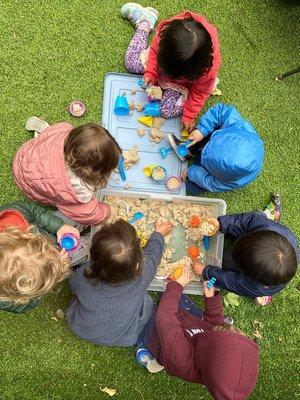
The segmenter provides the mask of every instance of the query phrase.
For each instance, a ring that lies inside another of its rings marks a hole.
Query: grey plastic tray
[[[137,193],[137,192],[120,189],[115,190],[107,189],[99,191],[97,195],[99,200],[102,200],[105,195],[118,196],[129,196],[138,197],[142,199],[165,200],[163,201],[182,202],[182,201],[212,206],[216,209],[216,216],[220,216],[226,214],[226,204],[224,200],[199,197],[183,196],[169,194],[151,193],[151,194],[144,192]],[[222,263],[223,248],[224,242],[224,234],[219,233],[211,238],[210,237],[209,248],[206,254],[205,264],[212,264],[221,267]],[[198,282],[191,282],[185,287],[184,293],[191,294],[202,294],[202,285]],[[162,280],[153,279],[153,280],[149,287],[149,290],[156,291],[164,291],[166,285]],[[184,246],[182,241],[179,245]],[[181,249],[185,252],[185,248]]]
[[[129,150],[133,145],[137,145],[140,159],[139,163],[126,170],[127,180],[124,182],[119,179],[119,174],[113,174],[108,183],[109,189],[123,189],[127,183],[131,190],[137,193],[141,192],[158,193],[170,193],[166,187],[164,182],[157,182],[152,179],[145,176],[143,172],[143,168],[152,164],[162,165],[167,170],[167,176],[175,175],[179,176],[182,170],[186,167],[186,163],[182,163],[173,151],[166,159],[162,159],[158,152],[159,147],[169,147],[170,145],[166,137],[158,144],[152,143],[149,139],[149,128],[137,121],[137,119],[144,116],[144,113],[135,111],[131,116],[118,116],[113,112],[116,96],[125,94],[129,103],[132,99],[136,103],[147,104],[147,97],[144,90],[141,89],[137,83],[140,76],[127,74],[113,73],[109,73],[105,76],[102,119],[102,124],[115,138],[123,150]],[[180,118],[167,119],[162,127],[162,131],[166,133],[172,132],[178,137],[180,137],[181,131]],[[183,183],[181,188],[171,193],[179,195],[185,195],[185,186]],[[138,128],[143,128],[146,134],[140,138],[137,133]],[[131,91],[136,91],[134,96]]]

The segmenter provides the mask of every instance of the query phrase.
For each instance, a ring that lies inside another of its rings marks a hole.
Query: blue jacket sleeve
[[[218,267],[209,265],[204,268],[202,276],[203,276],[204,280],[208,280],[215,276],[216,280],[216,286],[234,293],[240,295],[247,297],[252,297],[252,298],[261,296],[272,295],[278,292],[283,289],[286,285],[282,285],[272,286],[266,287],[248,279],[246,276],[241,273],[233,271],[224,271]]]
[[[196,127],[196,129],[200,130],[205,137],[213,132],[218,128],[225,127],[239,121],[245,121],[238,112],[232,105],[228,105],[223,103],[218,103],[212,107],[200,118],[199,122]]]
[[[204,168],[203,166],[194,164],[188,168],[187,173],[188,178],[202,188],[208,191],[213,192],[223,192],[234,189],[239,186],[233,182],[229,183],[229,182],[224,183],[219,180],[213,175]]]
[[[228,234],[235,237],[239,237],[247,233],[258,230],[268,229],[268,223],[269,221],[264,213],[259,211],[257,212],[252,212],[220,216],[218,219],[220,226],[220,231],[225,234]]]

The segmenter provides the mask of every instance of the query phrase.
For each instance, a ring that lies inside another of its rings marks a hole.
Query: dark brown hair
[[[184,78],[190,80],[196,80],[209,71],[213,64],[213,47],[210,35],[203,25],[195,20],[188,12],[185,19],[175,19],[167,25],[163,26],[160,34],[160,38],[158,54],[158,67],[160,71],[168,77],[173,79]]]
[[[108,178],[113,170],[117,167],[120,155],[122,151],[115,139],[110,134],[106,129],[95,123],[89,123],[73,129],[69,134],[64,145],[64,154],[66,163],[83,182],[94,187],[102,187],[106,186]]]
[[[85,272],[85,277],[105,282],[110,284],[114,284],[134,279],[141,271],[141,266],[143,255],[139,240],[134,227],[124,220],[120,219],[114,223],[105,225],[93,236],[90,252],[91,265]]]
[[[290,281],[296,272],[297,266],[297,259],[295,251],[293,247],[285,237],[278,233],[273,231],[268,230],[266,231],[256,231],[248,233],[236,240],[232,249],[233,260],[241,271],[249,278],[263,285],[277,285],[284,284]]]

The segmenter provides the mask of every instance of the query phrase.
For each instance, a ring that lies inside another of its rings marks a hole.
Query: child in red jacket
[[[161,115],[165,118],[171,118],[181,115],[184,128],[190,131],[195,127],[194,121],[215,87],[218,72],[221,62],[220,47],[216,28],[212,25],[202,16],[193,12],[185,11],[167,20],[161,22],[157,28],[151,46],[147,49],[149,33],[154,27],[158,18],[158,12],[154,9],[149,7],[145,8],[135,3],[125,3],[121,9],[121,15],[131,21],[136,26],[136,31],[127,50],[125,58],[125,65],[129,72],[140,74],[144,74],[144,80],[146,84],[159,84],[163,90],[163,96],[161,102]]]
[[[256,343],[232,325],[224,324],[224,318],[222,310],[222,302],[220,294],[216,294],[214,288],[208,289],[204,282],[204,294],[205,308],[202,317],[193,310],[183,309],[180,304],[181,297],[183,289],[190,280],[187,268],[179,279],[167,284],[166,290],[161,300],[157,311],[155,327],[147,340],[146,344],[159,363],[165,367],[166,372],[170,375],[176,376],[188,381],[205,385],[215,399],[220,400],[230,399],[241,400],[247,399],[254,387],[258,377],[258,367],[259,349]]]

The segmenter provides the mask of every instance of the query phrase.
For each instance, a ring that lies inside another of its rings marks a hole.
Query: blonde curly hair
[[[9,228],[0,233],[0,301],[6,301],[21,304],[25,303],[32,299],[39,298],[47,293],[59,282],[68,276],[70,272],[70,263],[61,259],[60,252],[51,242],[48,238],[42,235],[32,233],[31,227],[25,232],[15,228]]]

